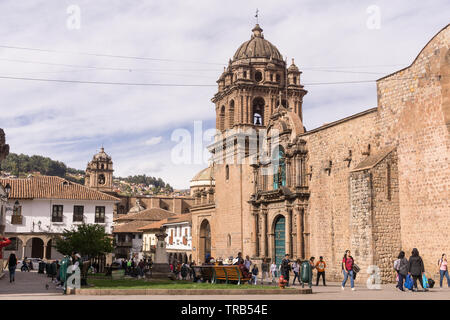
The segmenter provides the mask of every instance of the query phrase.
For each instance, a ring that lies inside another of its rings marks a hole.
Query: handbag
[[[413,286],[413,281],[411,275],[408,274],[406,277],[405,283],[404,284],[405,288],[410,289],[408,290],[412,290]]]
[[[429,288],[429,285],[427,277],[426,277],[424,273],[422,276],[422,281],[423,287],[424,289]]]
[[[360,271],[360,267],[358,265],[354,264],[353,264],[353,268],[352,268],[354,272],[354,273],[358,273]]]

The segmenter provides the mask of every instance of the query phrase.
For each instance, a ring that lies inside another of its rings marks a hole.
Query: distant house
[[[4,255],[14,252],[18,258],[29,257],[49,259],[56,259],[61,258],[61,254],[56,251],[52,245],[55,237],[62,234],[64,229],[71,229],[82,223],[103,225],[107,233],[111,233],[113,221],[113,209],[119,199],[106,194],[56,176],[31,175],[27,178],[21,179],[0,178],[0,184],[4,186],[9,183],[11,187],[9,198],[6,206],[12,209],[6,212],[6,221],[5,236],[12,240],[12,244],[4,249]]]

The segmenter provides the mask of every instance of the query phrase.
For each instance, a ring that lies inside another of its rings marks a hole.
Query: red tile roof
[[[11,199],[53,199],[88,200],[120,201],[120,199],[67,180],[56,176],[43,176],[39,175],[22,179],[0,178],[0,183],[4,186],[9,183],[11,187],[11,191],[9,197]]]

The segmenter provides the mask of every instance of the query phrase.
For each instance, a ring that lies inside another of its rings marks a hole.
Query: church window
[[[231,247],[231,236],[229,233],[227,236],[227,246],[228,248]]]
[[[247,71],[244,71],[243,74],[243,76],[246,80],[247,76]]]
[[[98,178],[98,183],[101,185],[105,184],[105,176],[102,174],[100,174]]]
[[[104,170],[105,169],[104,164],[101,164],[101,169]]]
[[[226,179],[228,182],[229,178],[229,165],[226,165],[225,169]]]
[[[270,74],[270,81],[273,82],[273,74]]]
[[[276,82],[280,82],[281,80],[281,78],[279,74],[277,74],[276,77]]]
[[[234,122],[234,100],[232,100],[230,101],[229,114],[229,127],[231,128],[233,126]]]
[[[219,117],[219,128],[220,130],[224,130],[225,128],[225,106],[222,106],[221,109]]]
[[[259,71],[256,71],[254,77],[255,75],[255,81],[257,82],[261,82],[263,78],[262,75],[263,74]]]
[[[293,84],[297,84],[297,78],[295,75],[293,78]]]
[[[260,125],[260,126],[264,125],[264,120],[263,116],[264,114],[264,110],[265,102],[263,98],[259,97],[258,97],[253,100],[252,116],[253,114],[253,124],[256,125]]]
[[[286,186],[286,173],[285,154],[284,149],[280,146],[273,150],[273,189],[275,190],[281,187],[282,186]]]

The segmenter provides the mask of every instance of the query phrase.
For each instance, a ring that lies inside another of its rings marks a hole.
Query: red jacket
[[[11,240],[5,237],[3,237],[3,240],[0,240],[0,259],[3,259],[2,251],[3,253],[3,247],[5,247],[11,244]]]

